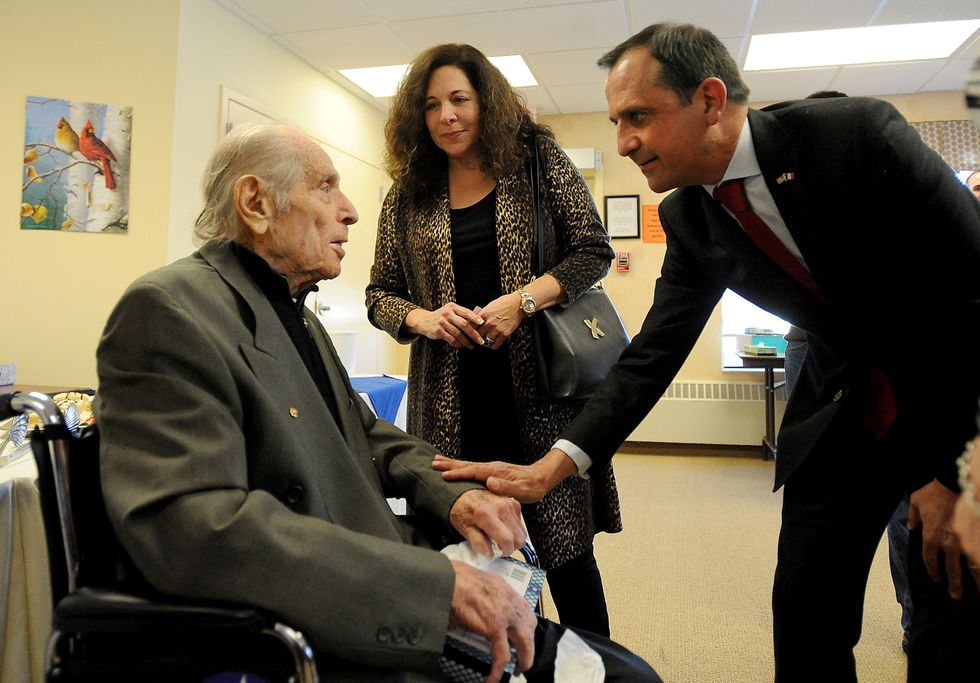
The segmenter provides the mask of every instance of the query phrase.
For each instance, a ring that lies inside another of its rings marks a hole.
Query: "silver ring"
[[[483,346],[486,347],[492,347],[495,342],[495,340],[487,336],[486,335],[483,339]]]

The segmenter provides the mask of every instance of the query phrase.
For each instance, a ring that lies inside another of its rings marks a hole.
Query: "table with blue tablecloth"
[[[401,429],[406,430],[407,398],[407,381],[403,378],[387,375],[374,375],[370,376],[352,376],[350,380],[353,387],[365,400],[374,411],[377,416],[390,422]]]

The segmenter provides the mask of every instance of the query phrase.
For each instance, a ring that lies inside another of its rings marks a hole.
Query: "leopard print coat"
[[[384,201],[379,222],[375,260],[366,292],[369,321],[402,343],[410,343],[408,429],[450,457],[460,456],[460,407],[457,381],[458,351],[446,343],[406,334],[401,327],[407,313],[417,307],[433,310],[456,298],[451,248],[448,185],[445,181],[441,192],[416,205],[394,186]],[[571,301],[605,275],[614,255],[584,179],[553,139],[540,137],[545,174],[545,249],[548,263],[556,264],[547,271],[559,281]],[[620,532],[622,524],[612,465],[590,472],[590,478],[568,477],[538,504],[524,506],[525,521],[544,568],[556,567],[590,549],[595,532]],[[538,394],[532,324],[521,324],[508,342],[516,408],[523,451],[512,460],[524,464],[538,460],[552,445],[582,406],[576,401],[555,401]],[[532,279],[530,186],[525,165],[497,183],[496,223],[502,292],[513,292]]]

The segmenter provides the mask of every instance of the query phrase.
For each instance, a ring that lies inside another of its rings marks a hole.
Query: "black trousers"
[[[608,638],[610,634],[609,619],[602,581],[592,547],[588,551],[564,564],[548,570],[547,575],[548,586],[562,625],[575,627]]]
[[[775,669],[777,683],[811,681],[856,682],[853,649],[861,635],[865,590],[872,560],[888,521],[907,488],[900,428],[876,444],[860,435],[830,430],[785,485],[777,564],[773,590]],[[926,578],[920,543],[909,548],[910,589],[914,606],[909,655],[909,682],[918,683],[941,681],[979,680],[976,660],[968,669],[964,660],[975,656],[980,634],[976,593],[960,602],[942,598],[946,584],[935,584]]]

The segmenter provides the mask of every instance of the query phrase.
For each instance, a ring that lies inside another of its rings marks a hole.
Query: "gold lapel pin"
[[[595,317],[590,320],[583,320],[584,324],[590,328],[591,335],[597,340],[601,337],[605,336],[603,331],[598,327],[599,320]]]
[[[298,417],[299,413],[298,409],[295,407],[290,407],[288,411],[290,416],[294,418]]]

